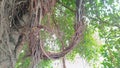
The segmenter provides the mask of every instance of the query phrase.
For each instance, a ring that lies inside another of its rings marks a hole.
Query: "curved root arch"
[[[47,59],[58,59],[62,57],[63,57],[72,50],[73,50],[74,47],[82,40],[84,29],[85,28],[84,24],[80,23],[77,30],[76,30],[74,35],[73,35],[71,39],[71,43],[69,43],[69,46],[65,48],[60,52],[58,53],[48,52],[44,49],[43,44],[44,46],[43,42],[40,42],[41,46],[40,44],[40,48],[43,54],[43,58],[45,59],[49,58]],[[44,27],[42,28],[46,30],[47,30],[48,33],[51,33],[51,31]],[[39,29],[39,26],[38,27]],[[41,27],[41,26],[40,25],[40,27]]]
[[[76,15],[75,32],[76,33],[72,36],[71,41],[69,44],[69,46],[63,49],[61,52],[57,53],[52,53],[47,51],[47,53],[44,48],[44,46],[43,48],[44,43],[39,41],[40,47],[41,48],[37,50],[40,50],[42,53],[42,57],[45,59],[57,59],[63,57],[68,53],[81,41],[85,26],[83,22],[83,11],[79,11],[82,10],[83,10],[83,1],[75,0],[79,2],[76,3],[77,8]],[[45,0],[47,1],[41,0],[31,0],[32,4],[31,2],[31,10],[32,10],[31,14],[34,14],[35,12],[35,19],[32,25],[32,30],[34,27],[38,27],[36,28],[39,29],[39,32],[42,27],[43,29],[48,31],[50,33],[51,30],[50,30],[45,27],[40,25],[36,25],[35,23],[41,22],[40,17],[45,17],[43,16],[50,12],[52,6],[53,8],[54,4],[55,6],[56,0]],[[30,41],[31,48],[33,48],[33,44],[35,49],[37,45],[34,43],[38,40],[41,40],[36,37],[34,37],[34,39],[36,38],[36,39],[32,44],[33,39]],[[36,34],[38,34],[35,36],[39,36],[38,30],[36,31],[35,30],[32,32],[31,30],[31,34],[35,34],[34,32],[37,32]],[[31,52],[34,54],[32,55],[36,55],[34,53],[37,51],[34,49],[31,50],[35,52]],[[41,11],[43,12],[39,13],[40,11],[38,10],[43,10]],[[42,14],[42,15],[39,14],[43,13]]]

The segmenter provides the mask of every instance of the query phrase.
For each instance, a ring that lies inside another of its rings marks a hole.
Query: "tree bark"
[[[17,44],[19,36],[20,36],[20,33],[17,31],[11,28],[11,23],[13,18],[12,15],[14,12],[13,7],[15,6],[14,3],[15,0],[0,0],[0,68],[15,68],[15,64],[17,59],[16,56],[15,52],[14,52],[16,44]],[[17,21],[14,23],[19,23]],[[26,20],[27,21],[28,21],[27,17]],[[25,16],[27,16],[26,14]]]
[[[11,34],[10,36],[10,27],[9,23],[10,25],[9,14],[11,10],[8,8],[12,6],[9,6],[12,4],[8,3],[11,1],[9,0],[2,0],[1,4],[1,8],[0,9],[1,9],[0,14],[0,68],[14,68],[16,60],[15,61],[14,55],[14,51],[13,53],[15,45],[12,43],[11,44],[10,38]]]
[[[62,58],[63,68],[66,68],[65,57]]]

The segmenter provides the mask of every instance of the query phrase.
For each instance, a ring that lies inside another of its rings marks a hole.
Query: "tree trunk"
[[[10,25],[9,15],[10,11],[9,7],[11,7],[10,4],[8,4],[10,0],[4,0],[1,2],[1,6],[0,11],[1,9],[0,14],[1,14],[0,17],[0,68],[14,68],[16,60],[15,61],[15,56],[13,50],[14,52],[14,49],[15,45],[11,42],[10,37],[11,36],[10,33],[10,27],[9,23]]]
[[[66,68],[65,57],[62,58],[63,68]]]
[[[20,33],[16,30],[13,29],[15,28],[11,28],[12,24],[13,16],[12,16],[14,12],[13,8],[14,6],[14,1],[16,0],[0,0],[0,68],[15,68],[16,58],[15,52],[14,52],[16,44],[18,43],[18,39],[20,35]],[[18,24],[18,22],[17,21],[13,22]]]

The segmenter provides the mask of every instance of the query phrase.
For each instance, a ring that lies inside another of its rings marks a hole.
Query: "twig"
[[[77,11],[75,10],[74,10],[71,8],[67,6],[58,0],[57,2],[66,8],[75,13]]]

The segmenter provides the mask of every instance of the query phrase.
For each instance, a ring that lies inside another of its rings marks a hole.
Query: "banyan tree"
[[[73,25],[74,31],[69,40],[68,44],[66,44],[63,38],[66,37],[63,35],[65,35],[63,31],[60,28],[60,22],[56,21],[55,17],[57,17],[56,12],[55,14],[56,4],[62,4],[61,0],[0,0],[0,68],[15,68],[15,65],[19,55],[21,51],[25,44],[27,45],[25,57],[31,57],[31,62],[29,66],[27,67],[36,68],[37,64],[42,60],[40,59],[52,59],[50,60],[56,59],[54,60],[62,58],[67,54],[73,50],[76,45],[83,39],[83,33],[85,29],[84,16],[84,0],[76,0],[75,2],[76,6],[75,10],[68,8],[69,10],[73,12],[75,16],[74,19]],[[45,49],[46,43],[45,39],[46,40],[50,38],[49,37],[53,36],[53,35],[58,39],[61,44],[61,46],[60,51],[49,51]],[[65,27],[67,26],[62,26]]]

